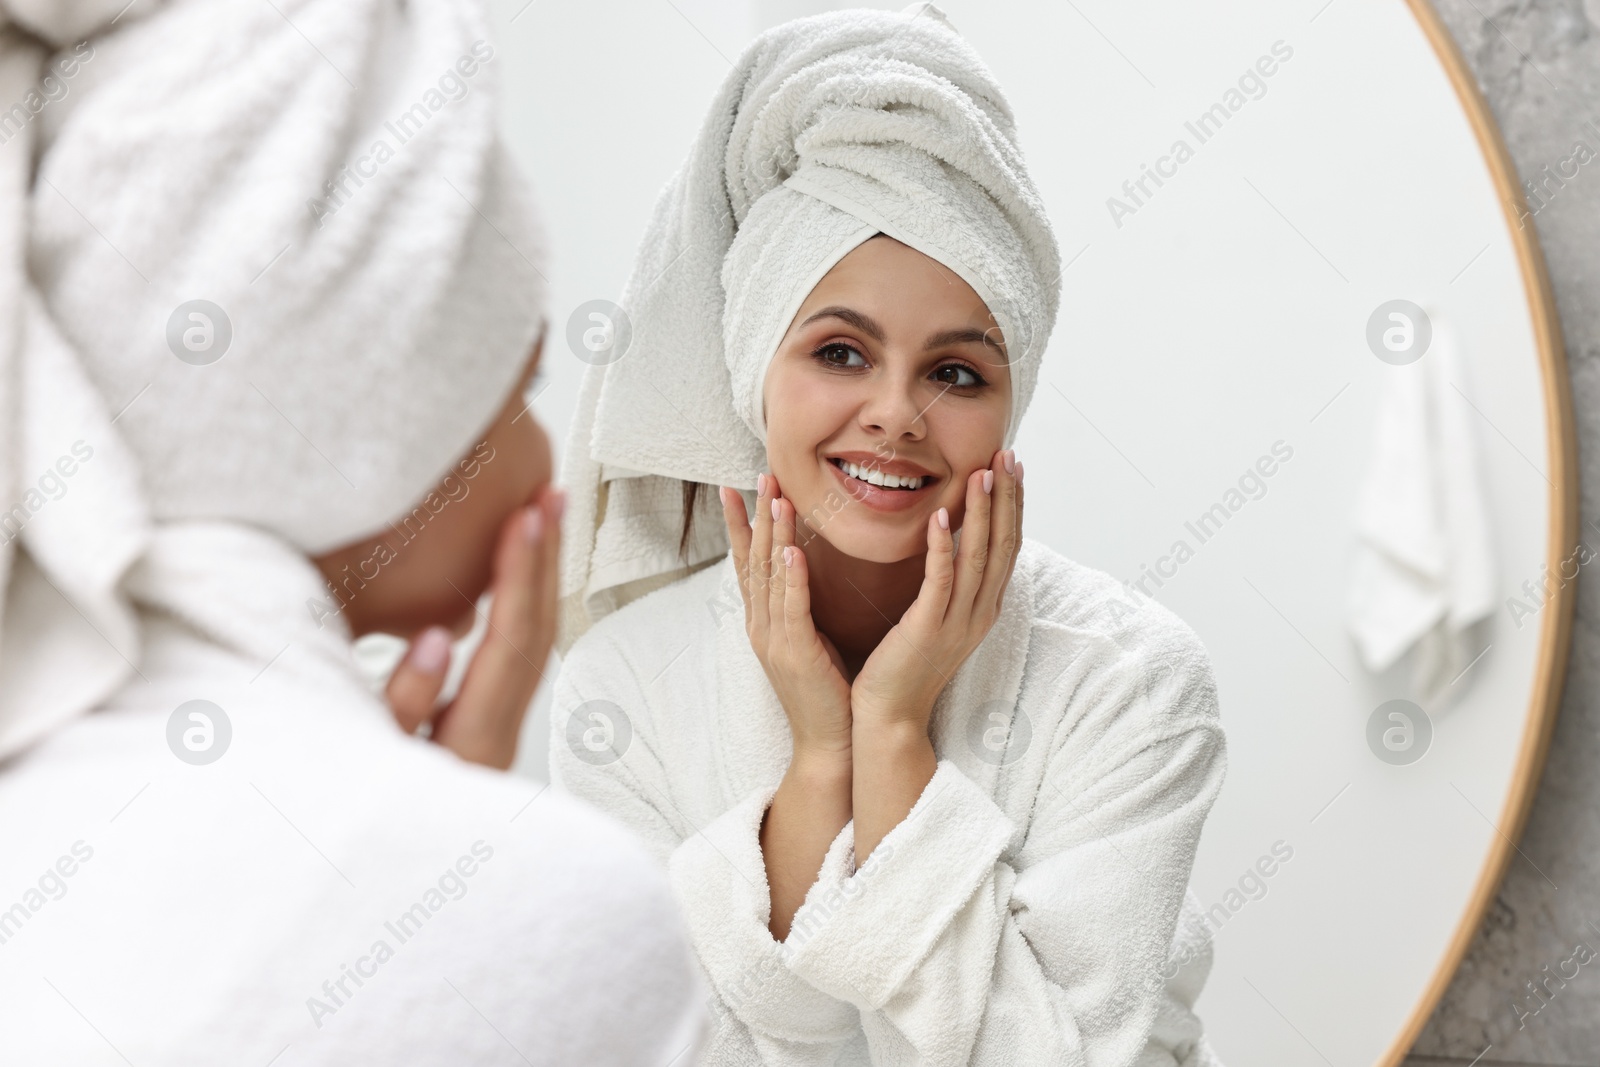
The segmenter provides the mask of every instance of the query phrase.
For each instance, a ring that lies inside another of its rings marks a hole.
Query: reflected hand
[[[991,468],[974,471],[968,478],[959,552],[954,551],[953,534],[937,513],[928,520],[925,577],[915,601],[869,656],[852,685],[851,702],[856,723],[870,727],[911,723],[925,732],[936,699],[955,670],[982,641],[996,620],[1020,549],[1023,502],[1021,463],[1014,463],[1014,473],[1005,469],[1015,452],[996,452]],[[984,480],[992,478],[990,493],[985,491]]]
[[[452,637],[447,627],[433,626],[418,634],[387,684],[386,697],[397,722],[408,734],[430,722],[432,739],[469,761],[507,770],[514,760],[522,722],[542,677],[555,636],[560,522],[565,492],[546,484],[530,505],[516,509],[502,525],[493,563],[488,628],[468,668],[457,696],[443,708],[435,706],[449,667]]]
[[[749,525],[743,499],[734,489],[719,490],[744,608],[747,636],[788,717],[796,755],[848,756],[851,736],[850,687],[844,676],[842,658],[828,637],[815,629],[810,609],[806,554],[795,544],[796,518],[792,503],[784,498],[771,473],[759,478],[754,528]]]

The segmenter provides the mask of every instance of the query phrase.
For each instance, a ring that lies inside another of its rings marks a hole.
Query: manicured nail
[[[982,483],[983,489],[986,494],[992,492],[992,488],[994,476],[994,472],[991,468],[983,471]]]
[[[936,519],[941,529],[948,531],[949,525],[948,510],[944,507],[940,507],[936,514]]]
[[[758,474],[756,490],[757,490],[758,497],[765,494],[766,478],[765,474]]]
[[[1008,473],[1015,473],[1015,455],[1014,450],[1008,449],[1003,452],[1002,456],[1004,465]]]
[[[780,508],[779,499],[775,497],[770,501],[771,514],[774,521],[780,520]]]
[[[411,649],[410,660],[413,667],[427,674],[437,674],[443,670],[447,661],[452,642],[450,632],[443,627],[436,626],[427,628],[414,642]]]
[[[783,560],[785,567],[792,567],[793,559],[793,554],[797,549],[793,546],[785,546],[783,553]]]
[[[551,520],[558,522],[564,513],[568,497],[565,489],[557,488],[552,491],[552,497],[550,502]]]
[[[1022,483],[1024,476],[1024,465],[1019,461],[1017,465],[1017,479],[1018,485]]]
[[[543,531],[543,515],[536,506],[530,506],[525,509],[523,520],[523,535],[526,542],[535,544],[540,538]]]

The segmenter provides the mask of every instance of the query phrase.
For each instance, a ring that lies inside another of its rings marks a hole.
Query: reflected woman
[[[1114,579],[1023,537],[1025,467],[1012,446],[1057,312],[1060,265],[1055,240],[1017,145],[1012,115],[991,74],[935,7],[844,12],[793,21],[759,37],[740,58],[655,214],[621,310],[608,320],[615,346],[587,376],[566,462],[572,503],[563,551],[563,663],[553,711],[552,779],[634,827],[667,866],[720,1020],[705,1062],[719,1064],[1214,1064],[1191,1006],[1209,966],[1208,947],[1176,940],[1199,832],[1224,778],[1225,746],[1209,658],[1191,628],[1155,601],[1129,598]]]

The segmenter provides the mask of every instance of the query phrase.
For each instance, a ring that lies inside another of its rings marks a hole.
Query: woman
[[[21,101],[0,153],[0,558],[0,1063],[665,1064],[692,1051],[704,1011],[665,879],[622,828],[590,809],[464,760],[504,766],[551,643],[560,493],[551,490],[549,446],[523,395],[538,367],[545,293],[538,219],[498,137],[486,11],[472,0],[312,0],[291,5],[0,0],[0,102]],[[351,637],[373,630],[422,636],[389,692],[407,730],[430,720],[431,740],[406,736],[352,662]],[[432,711],[446,659],[438,638],[469,625],[479,594],[492,587],[491,629],[453,703]]]
[[[564,548],[564,662],[555,690],[552,778],[633,826],[668,867],[719,1016],[709,1064],[1214,1064],[1191,1007],[1210,960],[1189,915],[1174,946],[1198,835],[1224,775],[1225,751],[1209,660],[1192,630],[1161,606],[1023,536],[1024,466],[1011,447],[1057,310],[1060,260],[998,85],[936,8],[917,4],[902,14],[850,10],[788,23],[754,41],[728,78],[686,163],[660,201],[623,305],[632,343],[587,379],[568,454],[572,508]]]

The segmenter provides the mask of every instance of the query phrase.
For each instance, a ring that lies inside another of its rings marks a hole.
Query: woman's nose
[[[860,419],[864,428],[880,432],[892,439],[899,439],[903,437],[920,438],[926,430],[924,416],[929,402],[917,388],[918,382],[911,381],[890,383],[881,381],[872,385],[872,393],[862,406]]]

